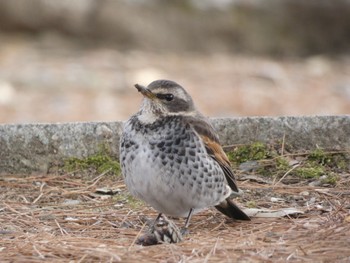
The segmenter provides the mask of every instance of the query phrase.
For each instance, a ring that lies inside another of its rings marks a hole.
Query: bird
[[[233,202],[230,196],[240,192],[228,158],[219,142],[218,135],[206,117],[197,110],[192,98],[182,86],[172,80],[155,80],[146,87],[138,84],[134,86],[144,96],[139,111],[133,115],[124,123],[119,145],[121,169],[127,189],[133,196],[142,200],[159,212],[156,222],[164,214],[168,216],[186,218],[185,229],[187,229],[192,215],[210,207],[214,207],[228,217],[239,220],[250,220],[250,217]]]

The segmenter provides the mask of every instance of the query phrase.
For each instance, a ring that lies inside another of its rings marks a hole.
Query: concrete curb
[[[107,146],[113,157],[118,158],[119,139],[122,128],[122,122],[90,122],[85,123],[39,124],[12,124],[0,125],[0,173],[18,173],[26,174],[36,172],[48,172],[50,167],[62,164],[65,159],[73,157],[83,158],[95,154],[101,149],[101,145]],[[301,149],[312,149],[316,147],[331,149],[350,149],[350,115],[342,116],[318,116],[296,117],[258,117],[236,118],[223,118],[211,119],[213,124],[219,133],[222,145],[246,144],[258,141],[269,142],[282,139],[284,135],[287,143]]]

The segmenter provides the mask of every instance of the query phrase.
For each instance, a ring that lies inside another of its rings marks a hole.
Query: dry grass
[[[347,175],[335,188],[314,188],[301,183],[294,187],[281,184],[273,186],[260,184],[247,181],[239,183],[246,192],[245,197],[238,200],[242,205],[247,205],[253,201],[257,207],[276,208],[295,206],[305,211],[304,216],[297,218],[255,218],[250,222],[234,222],[212,209],[193,216],[189,234],[182,243],[143,247],[134,244],[137,236],[147,229],[145,216],[150,219],[155,218],[157,213],[150,208],[128,199],[122,181],[106,175],[96,177],[91,180],[84,177],[70,175],[56,176],[19,176],[5,175],[0,178],[0,262],[115,262],[119,261],[128,262],[148,261],[157,262],[283,262],[350,262],[350,205],[349,178]],[[98,187],[120,188],[121,192],[113,196],[95,194]],[[283,201],[275,202],[271,201],[271,197],[277,197]],[[178,219],[177,224],[182,225],[184,220]]]

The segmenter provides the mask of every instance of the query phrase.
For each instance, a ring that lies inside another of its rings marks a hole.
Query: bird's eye
[[[174,99],[174,95],[172,94],[165,94],[164,98],[165,96],[165,100],[170,101],[172,101]]]
[[[168,101],[172,101],[174,99],[174,95],[172,94],[157,94],[157,96],[156,94],[157,98],[162,99]]]

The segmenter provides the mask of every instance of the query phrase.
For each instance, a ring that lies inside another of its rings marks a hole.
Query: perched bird
[[[120,157],[122,171],[126,185],[132,195],[143,200],[154,208],[160,213],[158,217],[163,213],[170,216],[181,217],[187,217],[185,227],[187,229],[192,214],[214,205],[218,210],[227,216],[235,219],[246,220],[251,220],[240,208],[236,206],[230,198],[231,194],[239,191],[228,159],[219,142],[218,136],[209,122],[195,107],[191,96],[177,83],[167,80],[156,80],[146,87],[136,84],[137,89],[144,97],[140,110],[127,121],[124,126],[120,144]]]

